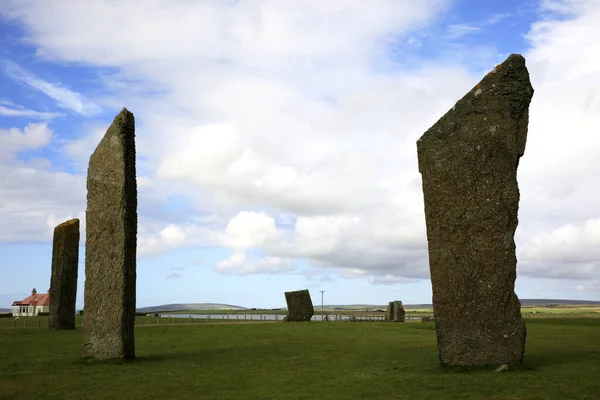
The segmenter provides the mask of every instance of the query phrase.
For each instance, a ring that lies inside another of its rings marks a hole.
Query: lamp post
[[[322,322],[324,319],[324,312],[323,299],[323,295],[325,291],[326,290],[320,290],[321,294],[322,312]]]

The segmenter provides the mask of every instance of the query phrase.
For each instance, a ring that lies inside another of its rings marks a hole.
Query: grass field
[[[550,318],[554,317],[561,318],[600,318],[600,306],[565,306],[551,307],[545,306],[547,307],[523,307],[521,311],[524,318]]]
[[[86,360],[81,358],[83,331],[50,331],[44,328],[32,328],[34,318],[28,328],[13,327],[11,318],[0,319],[0,399],[237,399],[567,399],[597,399],[600,392],[600,319],[532,319],[527,321],[528,335],[524,365],[499,373],[493,372],[495,366],[480,368],[441,368],[438,363],[434,325],[430,323],[254,323],[154,325],[139,326],[136,330],[136,360],[132,362]]]

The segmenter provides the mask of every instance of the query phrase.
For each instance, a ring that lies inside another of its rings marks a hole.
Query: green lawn
[[[597,399],[600,392],[600,319],[527,319],[528,337],[525,364],[501,373],[493,372],[495,366],[480,368],[440,368],[438,363],[434,325],[430,323],[257,323],[149,325],[136,328],[136,360],[132,362],[85,360],[81,358],[83,331],[50,331],[45,328],[13,328],[11,319],[1,319],[0,324],[0,399],[240,399],[552,399]]]
[[[563,318],[567,317],[588,318],[596,318],[600,317],[600,307],[596,306],[555,307],[547,307],[522,307],[521,312],[524,318],[545,318],[556,317]]]

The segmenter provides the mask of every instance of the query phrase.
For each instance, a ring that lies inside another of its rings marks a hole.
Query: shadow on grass
[[[430,368],[428,372],[440,375],[452,375],[456,374],[465,375],[486,373],[495,373],[496,368],[500,366],[496,364],[490,364],[492,365],[476,366],[438,366],[435,368]],[[535,366],[526,363],[519,365],[513,364],[509,364],[509,370],[501,372],[502,374],[513,373],[528,373],[537,371],[539,370]]]
[[[566,348],[563,350],[555,350],[551,352],[536,352],[532,354],[525,354],[524,361],[521,365],[513,364],[509,364],[509,369],[505,373],[529,373],[543,370],[546,367],[565,364],[580,364],[583,369],[587,363],[595,365],[600,364],[600,349],[597,351],[586,349],[580,349]],[[485,366],[439,366],[430,370],[430,372],[434,372],[438,374],[475,374],[485,372],[493,371],[500,365],[489,365]]]
[[[175,360],[179,360],[183,362],[190,361],[202,361],[202,364],[208,364],[218,362],[228,358],[233,360],[248,352],[248,347],[226,347],[222,348],[190,351],[179,351],[159,352],[151,354],[136,355],[135,359],[125,359],[115,358],[99,360],[98,359],[82,357],[74,360],[74,365],[83,365],[87,366],[102,365],[148,364],[161,363],[167,363]],[[268,346],[255,346],[251,347],[253,355],[262,351],[268,351],[273,352],[273,349]]]
[[[525,359],[525,364],[530,366],[536,369],[551,365],[570,364],[581,364],[582,366],[587,363],[591,363],[595,365],[600,364],[600,347],[597,351],[586,349],[578,349],[572,347],[568,348],[558,350],[556,348],[551,352],[536,352],[528,356],[526,352]]]

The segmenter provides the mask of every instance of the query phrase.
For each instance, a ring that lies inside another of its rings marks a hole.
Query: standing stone
[[[86,275],[84,299],[84,356],[100,359],[115,358],[133,359],[135,355],[134,332],[136,297],[136,245],[137,223],[137,195],[135,153],[135,127],[133,114],[124,108],[116,117],[96,149],[90,159],[87,182],[86,247],[85,257],[86,267]]]
[[[525,325],[520,313],[520,303],[514,291],[516,275],[516,263],[514,235],[518,222],[519,192],[517,182],[517,169],[520,157],[524,154],[528,125],[528,111],[533,92],[524,58],[520,55],[512,54],[485,77],[417,141],[419,169],[422,175],[434,312],[440,361],[442,365],[477,365],[515,363],[522,363],[526,333]]]
[[[52,264],[50,290],[49,318],[48,325],[49,329],[62,330],[75,329],[75,313],[77,288],[80,230],[80,223],[79,219],[72,219],[55,227],[53,239]]]
[[[393,301],[388,304],[386,315],[386,321],[401,322],[405,322],[405,311],[401,301]]]
[[[298,290],[300,291],[285,292],[285,296],[287,305],[287,314],[283,321],[291,322],[310,321],[314,313],[314,309],[310,295],[309,290]]]

